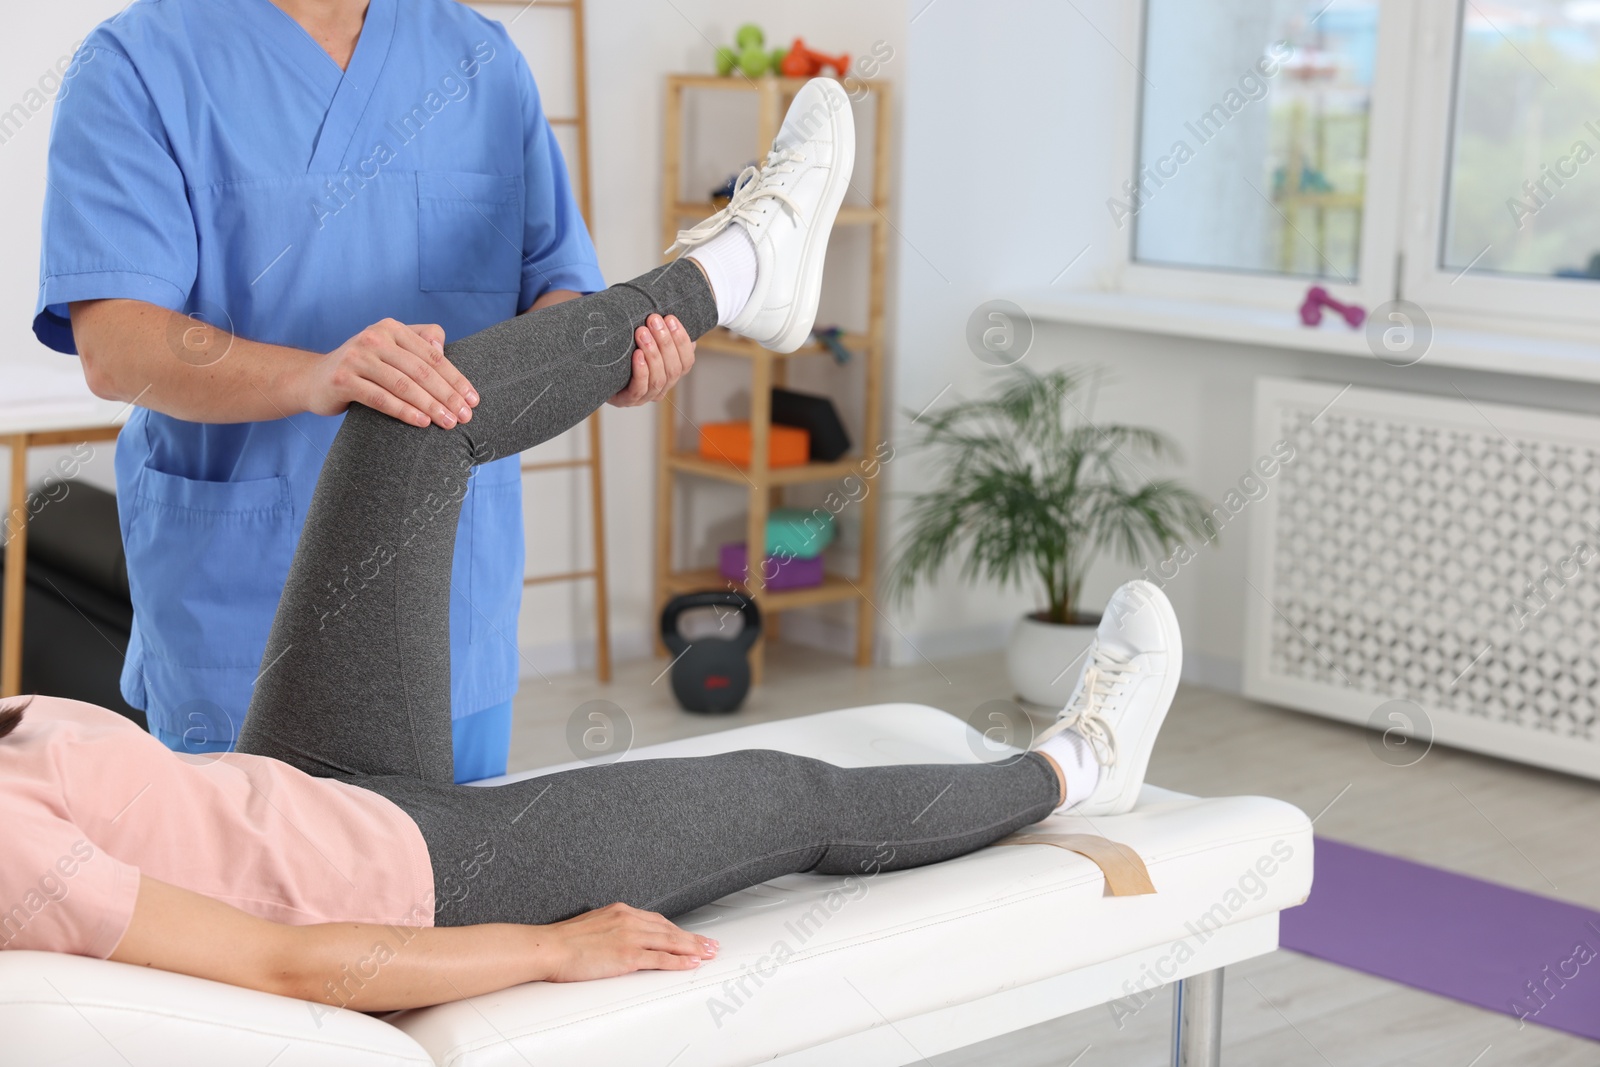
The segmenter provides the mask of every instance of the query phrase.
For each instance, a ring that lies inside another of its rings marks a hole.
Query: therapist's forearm
[[[74,305],[72,311],[74,333],[89,389],[104,399],[129,402],[185,420],[216,423],[272,420],[304,412],[305,401],[294,396],[297,377],[319,358],[315,352],[249,341],[156,305],[134,300],[103,300]]]
[[[335,416],[357,402],[415,426],[437,425],[449,429],[469,420],[481,398],[445,355],[445,333],[437,324],[405,325],[389,318],[367,327],[328,354],[254,342],[158,306],[130,299],[78,302],[71,306],[74,335],[90,389],[103,398],[123,400],[190,421],[219,423],[270,420],[305,413]]]

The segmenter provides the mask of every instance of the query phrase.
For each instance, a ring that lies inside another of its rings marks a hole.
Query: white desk
[[[6,525],[8,536],[0,621],[4,633],[0,641],[0,698],[20,693],[28,519],[27,457],[29,449],[115,439],[132,406],[93,397],[85,384],[76,358],[65,356],[0,362],[0,442],[10,449],[10,491]]]

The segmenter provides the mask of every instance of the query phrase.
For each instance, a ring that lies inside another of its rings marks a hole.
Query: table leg
[[[1173,986],[1173,1004],[1172,1067],[1221,1067],[1222,1009],[1224,984],[1222,967],[1181,980]]]
[[[28,517],[26,474],[28,439],[27,434],[15,434],[5,439],[11,455],[9,505],[6,524],[9,535],[7,543],[3,593],[3,606],[0,610],[0,683],[0,698],[18,695],[21,690],[22,636],[26,562],[27,521]]]

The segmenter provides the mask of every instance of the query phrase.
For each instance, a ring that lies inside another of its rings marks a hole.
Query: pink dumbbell
[[[1303,324],[1307,326],[1316,326],[1320,324],[1324,307],[1330,308],[1338,313],[1352,329],[1361,328],[1366,318],[1366,311],[1358,305],[1342,303],[1331,296],[1326,289],[1320,286],[1311,286],[1299,310]]]

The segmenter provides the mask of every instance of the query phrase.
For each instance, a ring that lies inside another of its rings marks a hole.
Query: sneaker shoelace
[[[1117,742],[1115,732],[1103,713],[1115,697],[1120,696],[1135,668],[1132,663],[1097,647],[1093,652],[1079,688],[1056,722],[1036,738],[1035,745],[1067,729],[1075,729],[1089,744],[1101,766],[1108,767],[1114,764],[1117,756]]]
[[[805,220],[799,206],[773,181],[779,177],[793,172],[797,164],[805,162],[806,156],[796,148],[773,149],[760,167],[747,166],[740,174],[729,202],[724,208],[692,227],[678,232],[675,243],[666,251],[669,255],[701,245],[718,235],[736,220],[752,226],[765,212],[768,201],[776,201],[786,206],[803,225]]]

